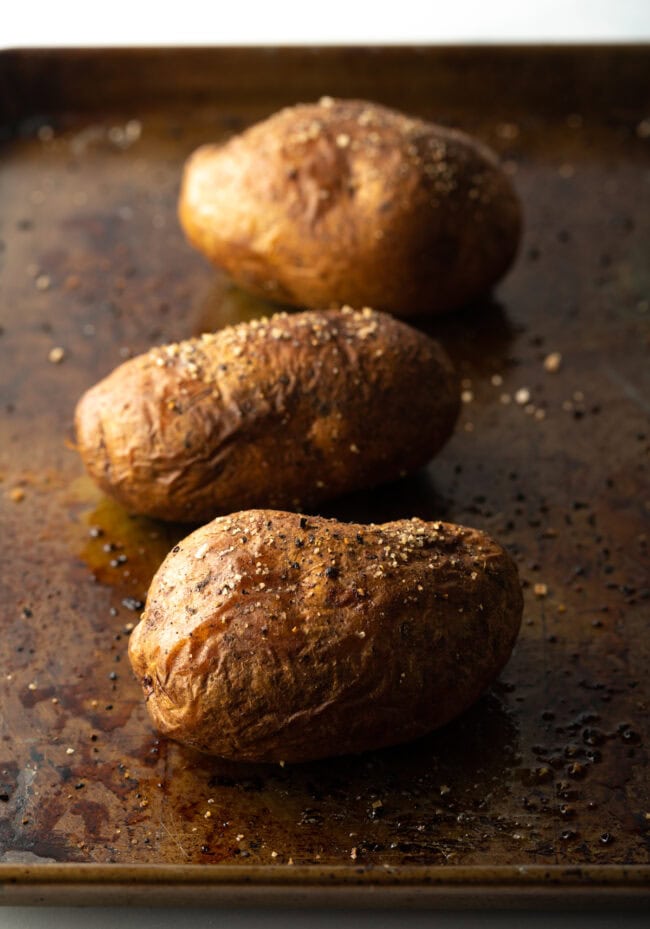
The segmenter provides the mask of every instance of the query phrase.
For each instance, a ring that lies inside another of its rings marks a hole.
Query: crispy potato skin
[[[277,315],[268,320],[246,323],[179,344],[157,348],[125,363],[81,397],[75,415],[77,445],[87,470],[101,488],[133,512],[176,521],[199,522],[227,512],[261,506],[296,508],[317,503],[348,491],[394,479],[425,464],[450,436],[458,413],[458,389],[449,359],[438,344],[423,334],[384,314],[346,310]]]
[[[521,215],[518,197],[491,150],[461,132],[409,117],[366,101],[324,99],[319,103],[288,107],[223,144],[200,147],[186,163],[179,204],[179,218],[189,241],[244,288],[278,302],[320,308],[336,305],[370,306],[402,316],[449,311],[482,295],[507,271],[515,256],[521,229]]]
[[[217,519],[186,537],[168,556],[153,579],[143,616],[130,637],[129,656],[155,725],[162,733],[202,751],[235,760],[296,762],[376,748],[416,738],[449,721],[472,704],[504,666],[511,653],[521,622],[522,596],[515,565],[500,546],[478,530],[414,519],[368,526],[268,510],[252,510]]]

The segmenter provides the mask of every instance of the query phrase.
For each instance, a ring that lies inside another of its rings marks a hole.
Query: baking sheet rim
[[[120,864],[81,862],[49,863],[0,863],[0,886],[5,888],[10,884],[80,884],[84,885],[129,883],[135,885],[195,886],[201,884],[228,886],[246,886],[252,884],[288,888],[307,885],[350,886],[361,887],[448,888],[461,886],[466,889],[484,886],[494,889],[514,885],[532,887],[551,886],[567,888],[571,887],[612,888],[624,882],[627,888],[650,889],[650,865],[622,864],[575,866],[551,865],[404,866],[382,865],[363,866],[273,865],[266,866],[191,864]]]

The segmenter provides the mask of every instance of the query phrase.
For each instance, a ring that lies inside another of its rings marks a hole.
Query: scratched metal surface
[[[160,54],[6,55],[0,69],[0,99],[4,108],[0,173],[0,494],[3,548],[0,570],[0,862],[19,864],[58,862],[348,866],[639,865],[648,864],[648,616],[649,428],[650,124],[639,81],[649,58],[639,50],[595,53],[586,49],[554,57],[543,50],[507,53],[363,52],[216,52],[179,55],[173,92],[154,92],[169,66]],[[465,380],[463,413],[453,440],[425,472],[381,491],[334,502],[321,512],[369,520],[416,515],[476,525],[503,541],[517,559],[527,595],[524,622],[516,653],[491,692],[463,717],[427,739],[386,751],[295,767],[240,766],[197,755],[154,734],[126,658],[127,637],[156,566],[184,530],[129,515],[92,488],[71,445],[72,412],[80,393],[126,357],[160,344],[269,310],[231,287],[182,239],[175,213],[180,167],[196,144],[225,136],[283,104],[325,93],[364,94],[473,131],[501,152],[524,202],[526,230],[518,263],[491,301],[425,326],[445,343]],[[543,363],[551,353],[561,353],[560,369],[549,373]]]

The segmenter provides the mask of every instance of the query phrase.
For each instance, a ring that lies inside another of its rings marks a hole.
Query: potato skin
[[[300,508],[361,487],[379,484],[424,465],[451,435],[460,402],[451,363],[437,342],[386,314],[346,310],[275,315],[270,319],[241,324],[182,343],[161,347],[124,363],[82,397],[75,412],[77,446],[88,471],[99,485],[131,511],[170,520],[200,522],[219,514],[260,506]]]
[[[449,311],[482,295],[506,272],[514,259],[521,231],[521,215],[518,197],[491,150],[462,132],[419,120],[366,101],[321,99],[320,103],[288,107],[221,145],[204,145],[186,163],[179,204],[179,217],[189,241],[245,289],[281,303],[319,308],[335,305],[371,306],[402,316]]]
[[[472,704],[508,661],[520,626],[523,599],[515,565],[500,546],[478,530],[414,519],[367,526],[267,510],[254,510],[219,518],[189,535],[168,555],[153,580],[142,619],[130,637],[129,656],[155,725],[162,733],[202,751],[238,761],[303,761],[382,747],[418,737],[449,721]]]

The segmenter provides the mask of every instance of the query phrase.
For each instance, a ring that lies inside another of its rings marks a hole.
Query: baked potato
[[[377,748],[416,738],[449,721],[472,704],[506,664],[520,627],[522,598],[516,567],[502,547],[478,530],[416,519],[373,525],[358,525],[286,512],[254,510],[219,518],[194,532],[173,548],[153,579],[142,618],[130,637],[129,654],[134,673],[142,685],[151,717],[160,732],[199,750],[233,760],[267,762],[297,762]]]
[[[425,464],[450,436],[459,408],[459,393],[451,364],[441,347],[427,336],[385,314],[346,309],[275,316],[238,325],[180,343],[164,346],[125,362],[81,398],[75,415],[77,446],[87,470],[101,487],[132,512],[178,521],[201,522],[220,514],[258,506],[301,508],[355,489],[394,479]]]
[[[514,258],[520,234],[521,220],[518,197],[491,150],[462,132],[423,121],[366,101],[321,99],[319,103],[288,107],[221,145],[203,145],[187,160],[179,203],[179,217],[189,241],[244,289],[281,303],[322,308],[338,305],[370,306],[402,316],[448,311],[484,294],[508,269]]]

